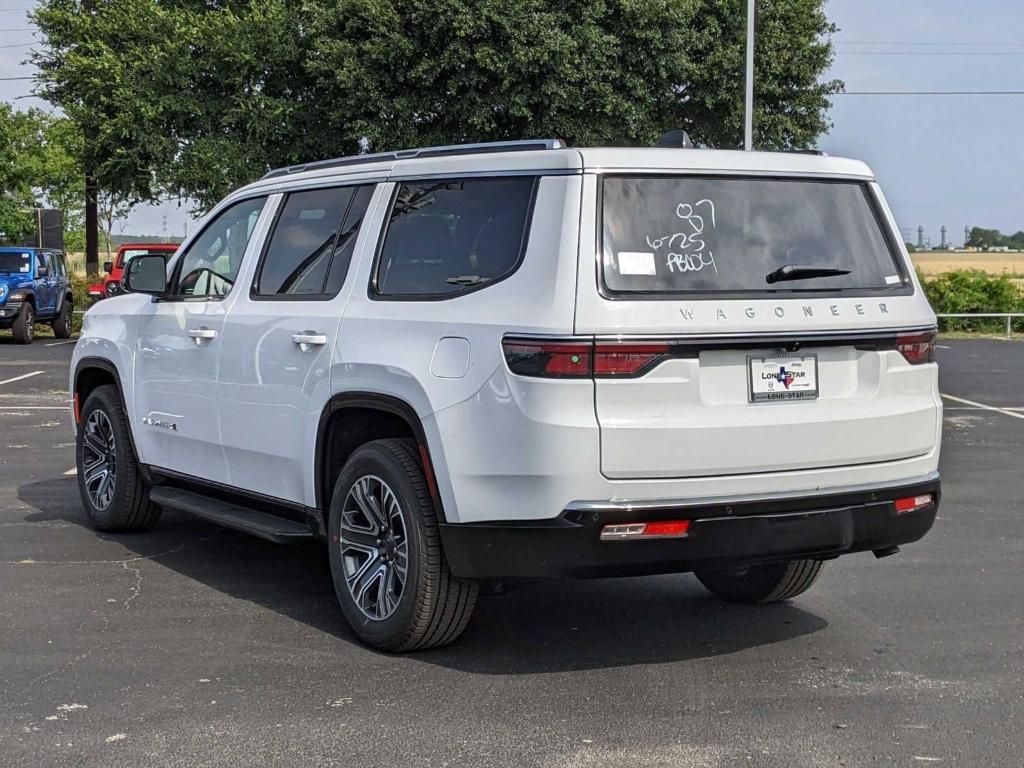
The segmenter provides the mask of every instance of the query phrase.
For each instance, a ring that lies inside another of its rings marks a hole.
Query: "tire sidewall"
[[[17,334],[21,337],[23,343],[27,344],[32,342],[34,338],[34,332],[35,314],[33,305],[27,301],[23,306],[16,321],[21,327]]]
[[[72,305],[65,299],[63,302],[59,313],[53,324],[54,334],[59,338],[68,338],[71,334],[71,323]]]
[[[89,395],[81,411],[80,422],[76,437],[76,465],[80,495],[88,518],[96,526],[101,528],[113,524],[125,500],[129,473],[134,471],[134,456],[130,437],[125,430],[120,403],[106,387],[100,387]],[[105,510],[99,510],[93,504],[86,489],[83,467],[85,425],[90,414],[97,410],[103,410],[111,424],[115,440],[115,480],[112,501]]]
[[[423,590],[425,557],[422,513],[414,482],[389,454],[379,446],[369,444],[357,450],[346,464],[335,486],[331,501],[328,526],[329,555],[332,577],[340,606],[349,624],[365,642],[378,646],[398,645],[413,622],[420,594]],[[340,546],[341,515],[350,489],[357,479],[366,475],[375,475],[385,481],[395,494],[402,511],[408,544],[409,563],[406,582],[396,610],[388,618],[378,621],[367,618],[357,606],[349,591],[345,578]]]

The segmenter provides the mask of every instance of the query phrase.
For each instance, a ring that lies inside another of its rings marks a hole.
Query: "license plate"
[[[816,399],[818,395],[817,372],[817,356],[813,354],[784,354],[748,355],[749,402],[787,401],[809,399]]]

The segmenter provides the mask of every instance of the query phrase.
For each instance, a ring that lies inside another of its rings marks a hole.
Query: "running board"
[[[315,538],[308,526],[298,522],[189,491],[172,487],[156,486],[150,492],[150,500],[162,507],[191,514],[214,523],[259,537],[275,543],[290,543],[311,541]]]

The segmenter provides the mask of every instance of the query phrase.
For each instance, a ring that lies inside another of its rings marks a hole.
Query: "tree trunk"
[[[98,220],[97,187],[95,178],[92,174],[87,172],[85,180],[85,244],[86,272],[89,277],[97,276],[99,271],[98,254]]]

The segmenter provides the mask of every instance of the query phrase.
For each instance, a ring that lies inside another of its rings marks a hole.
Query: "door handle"
[[[197,346],[201,345],[203,341],[207,341],[215,339],[217,335],[216,330],[203,327],[195,329],[190,329],[188,332],[188,336],[194,340]]]
[[[301,350],[305,351],[311,346],[324,346],[327,342],[327,336],[323,334],[318,334],[307,330],[306,332],[294,334],[292,338],[293,343],[299,345]]]

